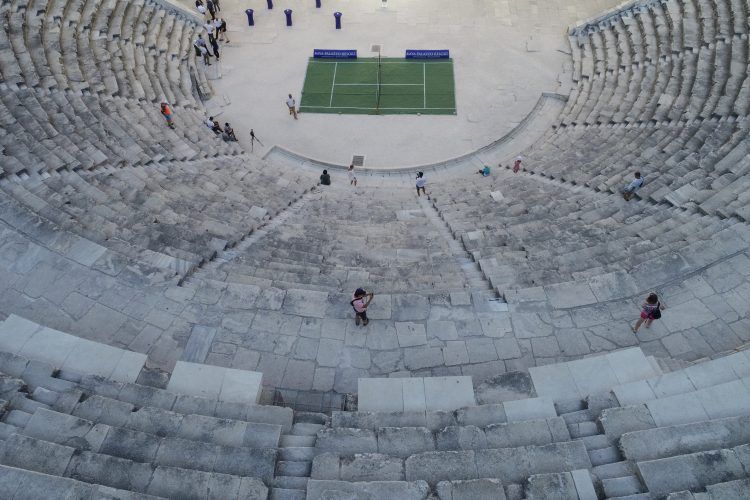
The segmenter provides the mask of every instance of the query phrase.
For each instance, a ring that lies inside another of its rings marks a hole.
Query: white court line
[[[377,64],[377,61],[331,61],[309,60],[309,63],[324,64]],[[381,64],[417,64],[416,62],[408,61],[382,61]],[[445,61],[443,62],[422,62],[422,64],[452,64],[452,61]]]
[[[423,65],[423,107],[426,108],[426,65],[424,62]]]
[[[382,108],[384,107],[377,108],[355,107],[348,107],[338,106],[334,107],[330,106],[300,106],[300,108],[321,109],[343,109],[366,110],[374,110],[378,109],[383,110],[420,110],[424,109],[429,110],[451,110],[455,111],[456,108],[450,107],[451,108],[437,107],[426,108],[420,107],[396,107]]]
[[[374,86],[379,85],[376,83],[339,83],[334,86]],[[390,83],[382,84],[381,82],[380,86],[423,86],[423,84],[407,83]]]
[[[334,94],[335,85],[335,81],[337,68],[338,63],[335,63],[333,78],[331,92],[329,104],[329,107],[331,107]]]

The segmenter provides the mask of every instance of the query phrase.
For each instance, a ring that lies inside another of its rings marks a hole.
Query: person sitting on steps
[[[644,181],[642,177],[641,178],[641,173],[637,171],[634,175],[634,178],[621,192],[625,200],[628,201],[632,198],[636,191],[642,187]]]

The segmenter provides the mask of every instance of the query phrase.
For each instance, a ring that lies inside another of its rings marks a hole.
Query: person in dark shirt
[[[323,170],[323,172],[321,176],[320,177],[320,184],[325,185],[331,185],[331,180],[330,176],[327,171],[328,170]]]

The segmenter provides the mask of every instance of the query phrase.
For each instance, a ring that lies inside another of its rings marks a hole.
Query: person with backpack
[[[645,323],[645,328],[650,328],[651,323],[655,320],[661,318],[661,311],[665,309],[665,305],[661,303],[656,293],[650,293],[642,307],[640,317],[632,328],[633,333],[637,333],[641,325]]]
[[[354,293],[353,299],[350,303],[354,310],[355,314],[355,325],[359,326],[362,321],[362,326],[366,326],[369,322],[366,311],[374,296],[374,292],[368,292],[361,288],[358,288]]]

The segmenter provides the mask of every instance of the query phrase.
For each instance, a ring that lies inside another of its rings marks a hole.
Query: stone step
[[[283,476],[309,477],[311,470],[311,462],[307,461],[289,461],[279,460],[276,465],[276,476]]]
[[[287,489],[294,489],[305,490],[309,477],[289,476],[278,476],[278,475],[273,478],[272,485],[273,487]]]
[[[6,416],[4,420],[6,424],[21,428],[25,427],[25,426],[31,418],[33,414],[18,410],[11,410]]]
[[[314,447],[316,440],[316,436],[300,435],[282,435],[280,441],[280,447]]]
[[[72,498],[139,500],[156,500],[160,497],[107,487],[95,484],[90,484],[76,480],[14,467],[0,465],[0,492],[4,492],[4,498]]]
[[[73,443],[82,448],[98,454],[169,467],[176,467],[236,475],[248,475],[268,481],[273,477],[277,456],[276,450],[242,447],[242,442],[235,442],[232,446],[193,441],[188,439],[160,436],[94,422],[41,409],[36,411],[23,430],[23,434],[38,440],[65,445]]]
[[[315,436],[319,430],[321,430],[324,426],[320,424],[308,423],[296,423],[292,425],[291,433],[292,435],[301,436]]]
[[[268,500],[306,500],[307,496],[307,491],[300,489],[292,489],[280,488],[272,487],[269,494]]]
[[[279,448],[278,453],[278,459],[284,461],[312,461],[316,454],[315,448],[307,447],[288,447],[286,448]]]
[[[632,462],[628,461],[622,461],[600,465],[592,467],[592,472],[601,480],[606,479],[610,479],[629,476],[636,474],[636,469]]]
[[[620,477],[616,478],[602,479],[602,487],[606,497],[619,497],[636,494],[644,492],[644,489],[639,479],[635,476],[631,475],[631,476]]]
[[[610,447],[593,450],[589,450],[589,455],[591,462],[594,466],[618,462],[623,459],[617,447],[609,446]]]
[[[260,479],[173,467],[156,466],[135,461],[91,452],[15,434],[5,441],[0,461],[4,465],[32,470],[47,474],[60,475],[71,474],[92,484],[100,484],[115,488],[128,489],[157,496],[186,498],[205,497],[213,495],[219,498],[264,498],[267,494],[267,489]],[[181,460],[190,461],[192,454],[182,455]]]
[[[584,410],[575,411],[559,415],[564,419],[567,424],[571,424],[583,422],[587,422],[594,421],[596,417],[591,411],[587,409],[582,409]]]
[[[587,421],[589,422],[582,422],[568,425],[569,432],[572,439],[587,437],[596,435],[600,433],[598,426],[595,422]]]
[[[330,422],[330,417],[324,413],[314,412],[294,412],[294,423],[310,423],[314,424],[325,425]]]
[[[584,442],[588,451],[596,450],[610,447],[612,445],[609,439],[605,435],[601,434],[595,434],[597,435],[586,436],[580,439]]]

